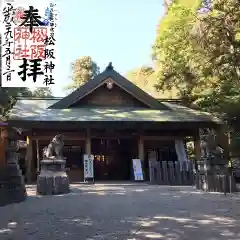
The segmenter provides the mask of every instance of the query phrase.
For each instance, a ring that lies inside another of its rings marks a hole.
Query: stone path
[[[240,195],[225,196],[218,194],[202,193],[191,187],[177,187],[151,186],[144,184],[98,184],[89,186],[80,184],[78,185],[72,185],[72,191],[69,195],[40,197],[35,196],[35,186],[28,186],[28,190],[29,196],[27,201],[19,204],[10,205],[0,208],[0,239],[33,240],[43,239],[50,240],[86,240],[95,240],[134,239],[138,240],[147,239],[216,240],[226,239],[231,240],[236,239],[240,240]]]

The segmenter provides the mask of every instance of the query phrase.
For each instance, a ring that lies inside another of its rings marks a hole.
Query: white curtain
[[[178,159],[178,160],[180,163],[180,168],[182,172],[182,166],[183,162],[187,162],[188,161],[187,156],[186,150],[185,149],[184,144],[182,140],[175,140],[175,147]],[[188,169],[188,163],[187,165],[187,171]]]

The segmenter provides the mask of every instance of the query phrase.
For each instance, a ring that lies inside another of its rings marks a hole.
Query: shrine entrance
[[[132,139],[92,139],[91,145],[92,147],[92,153],[94,156],[94,175],[96,181],[113,180],[132,180],[132,159],[137,157],[137,142]]]

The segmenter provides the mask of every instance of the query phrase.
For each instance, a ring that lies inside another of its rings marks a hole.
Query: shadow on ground
[[[235,240],[240,239],[240,212],[239,208],[240,198],[238,194],[228,195],[205,193],[198,191],[191,187],[151,186],[143,183],[141,184],[98,184],[94,185],[74,184],[71,187],[72,191],[68,195],[48,196],[35,196],[35,185],[27,187],[29,196],[27,201],[19,204],[15,204],[0,208],[0,239],[99,239],[185,239],[197,239],[209,240],[222,239]]]

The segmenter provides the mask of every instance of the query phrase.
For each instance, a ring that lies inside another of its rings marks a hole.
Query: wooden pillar
[[[37,174],[41,173],[40,172],[40,160],[39,145],[39,140],[36,140],[36,144],[37,158]]]
[[[145,179],[146,174],[145,170],[144,157],[144,141],[142,136],[140,134],[138,141],[138,158],[141,160],[143,173],[143,178]]]
[[[201,147],[200,145],[201,143],[199,131],[198,129],[196,133],[194,136],[194,149],[196,161],[199,161],[201,157]]]
[[[4,167],[6,164],[6,148],[7,144],[8,130],[7,128],[0,128],[0,167]]]
[[[85,150],[86,154],[91,154],[91,133],[90,128],[87,128],[86,131],[86,135]]]
[[[32,138],[29,136],[27,136],[27,140],[26,157],[26,174],[27,182],[30,183],[31,183],[32,179],[32,170],[33,154],[33,149]]]

